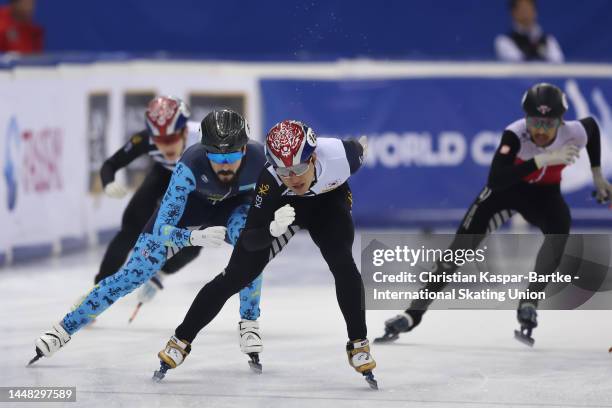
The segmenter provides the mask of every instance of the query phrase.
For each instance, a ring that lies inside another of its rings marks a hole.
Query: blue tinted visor
[[[241,159],[245,155],[241,150],[237,152],[225,153],[207,153],[208,159],[218,164],[231,164],[236,162]]]

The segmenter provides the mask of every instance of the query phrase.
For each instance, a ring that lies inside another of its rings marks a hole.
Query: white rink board
[[[256,78],[233,75],[229,76],[219,70],[205,72],[194,70],[186,73],[176,68],[170,71],[165,64],[121,64],[100,63],[82,65],[76,64],[42,67],[18,67],[10,71],[0,72],[0,132],[2,139],[0,146],[0,167],[4,168],[11,162],[16,184],[16,200],[13,208],[8,209],[7,198],[9,193],[3,176],[0,185],[0,254],[5,253],[10,260],[15,250],[40,245],[53,246],[58,253],[61,239],[87,240],[96,243],[96,233],[118,227],[122,212],[130,197],[119,200],[106,197],[99,192],[91,194],[89,187],[88,105],[91,94],[103,94],[108,96],[108,116],[106,146],[106,157],[110,156],[125,143],[125,114],[124,95],[136,92],[146,92],[175,95],[188,100],[189,95],[244,95],[246,113],[255,139],[260,139],[259,109]],[[117,178],[122,179],[125,170],[119,170]],[[10,136],[12,125],[17,137]],[[51,172],[47,167],[48,163],[56,170]],[[53,137],[51,143],[46,136],[51,133]],[[203,118],[192,118],[198,122]],[[29,169],[35,165],[36,170]]]

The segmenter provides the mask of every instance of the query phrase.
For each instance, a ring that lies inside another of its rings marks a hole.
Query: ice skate
[[[165,348],[158,353],[158,356],[160,360],[160,369],[154,372],[153,379],[158,382],[164,378],[168,369],[173,369],[180,365],[191,351],[191,346],[189,342],[180,340],[172,335]]]
[[[376,363],[370,353],[369,341],[366,339],[364,340],[347,341],[346,350],[349,362],[349,363],[355,370],[363,375],[366,381],[372,389],[378,389],[378,384],[373,374],[372,370],[376,367]]]
[[[534,328],[537,327],[537,315],[536,306],[530,303],[525,303],[521,305],[517,311],[517,319],[521,325],[520,330],[515,330],[514,333],[517,340],[531,347],[533,347],[535,340],[531,335]]]
[[[261,353],[263,349],[263,345],[259,329],[259,323],[255,320],[244,320],[244,319],[239,322],[240,347],[242,352],[248,355],[250,359],[249,364],[252,370],[258,373],[262,373],[262,366],[259,359],[259,353]]]
[[[42,357],[49,357],[66,344],[71,338],[64,328],[61,323],[57,323],[49,330],[42,335],[35,341],[36,351],[36,356],[29,361],[28,366],[32,364]]]
[[[385,321],[385,333],[380,337],[374,339],[374,343],[389,343],[398,339],[400,333],[410,331],[418,325],[421,321],[424,311],[416,310],[409,310],[405,312]]]

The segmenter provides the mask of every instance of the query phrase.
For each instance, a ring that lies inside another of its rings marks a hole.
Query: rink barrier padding
[[[12,248],[12,263],[18,263],[32,261],[49,257],[53,254],[53,244],[48,243],[46,244],[38,244],[24,245],[16,246]]]
[[[61,239],[60,243],[61,247],[60,251],[61,255],[76,252],[82,250],[86,248],[88,244],[88,240],[86,236],[80,237],[65,237]]]
[[[119,230],[119,228],[117,227],[111,227],[113,228],[108,228],[100,230],[97,231],[97,243],[100,244],[105,244],[109,243]]]

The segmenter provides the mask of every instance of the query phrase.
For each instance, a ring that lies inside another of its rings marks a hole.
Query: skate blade
[[[155,370],[152,379],[153,381],[158,383],[162,381],[165,377],[165,373],[160,371],[161,370]]]
[[[248,363],[250,367],[254,372],[258,374],[262,374],[263,368],[261,363],[260,362],[258,353],[249,353],[248,355],[250,359]]]
[[[373,343],[383,344],[385,343],[389,343],[393,342],[399,338],[399,334],[396,334],[386,333],[382,336],[374,339]]]
[[[41,358],[41,356],[37,355],[35,357],[30,360],[26,366],[30,366]]]
[[[161,362],[161,364],[160,369],[155,371],[152,378],[153,381],[158,383],[162,381],[165,377],[167,372],[170,367],[169,365],[163,362]]]
[[[534,347],[535,339],[522,333],[521,331],[515,329],[514,333],[515,339],[524,344],[530,347]]]
[[[139,302],[136,307],[129,319],[128,322],[128,324],[132,323],[133,319],[134,320],[138,313],[143,303],[141,302]]]
[[[378,390],[378,383],[373,374],[371,371],[370,371],[363,373],[365,379],[371,389]]]
[[[30,366],[44,356],[42,352],[36,346],[36,356],[30,360],[26,366],[26,367]]]
[[[262,374],[263,370],[263,368],[261,364],[260,363],[256,363],[252,361],[248,361],[248,363],[253,372],[257,373],[258,374]]]

